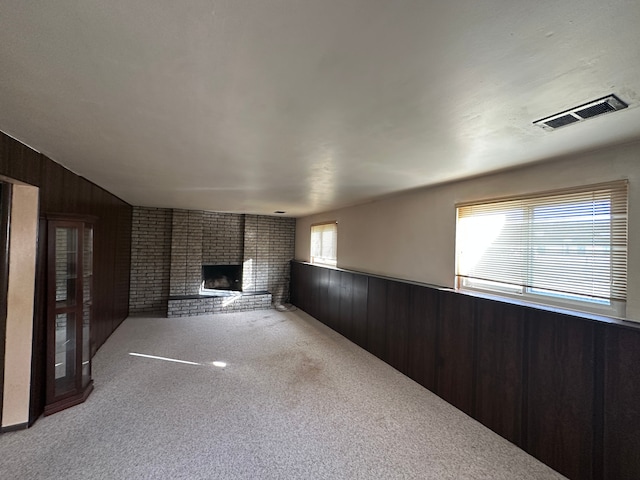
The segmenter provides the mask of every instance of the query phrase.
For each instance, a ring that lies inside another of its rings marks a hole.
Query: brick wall
[[[295,232],[295,219],[288,218],[252,215],[245,215],[243,291],[255,291],[268,290],[272,295],[274,304],[289,302],[289,263],[294,254]]]
[[[216,265],[235,264],[241,264],[243,260],[244,240],[245,216],[236,214],[212,212],[203,212],[202,258],[202,264]]]
[[[247,292],[270,291],[275,305],[289,301],[289,261],[294,257],[295,219],[278,217],[184,210],[134,207],[132,246],[131,301],[130,309],[132,313],[159,311],[166,312],[169,296],[193,295],[198,293],[201,283],[201,264],[243,264],[243,290]],[[242,305],[252,303],[263,307],[264,299],[243,300]],[[157,284],[158,279],[162,283],[159,291]]]
[[[245,215],[244,245],[243,258],[243,291],[256,291],[261,290],[258,279],[258,263],[257,256],[258,234],[258,215]],[[262,289],[267,289],[265,285]]]
[[[272,294],[274,304],[288,303],[290,296],[290,261],[294,258],[295,240],[295,219],[280,217],[262,217],[268,219],[269,225],[269,243],[268,266],[268,291]]]
[[[181,295],[193,295],[199,293],[202,271],[203,216],[204,212],[187,210],[173,210],[171,249],[170,296]]]
[[[130,300],[129,307],[130,313],[157,312],[166,313],[169,294],[172,220],[172,211],[167,209],[140,207],[134,207],[132,219],[131,265],[130,284]]]

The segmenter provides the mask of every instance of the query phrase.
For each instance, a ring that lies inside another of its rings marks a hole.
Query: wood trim
[[[36,275],[32,355],[31,390],[29,422],[30,427],[43,412],[45,403],[46,391],[47,329],[47,293],[46,289],[47,283],[46,271],[47,249],[47,223],[45,218],[40,216],[38,226],[38,241],[36,261]]]
[[[45,217],[48,221],[71,222],[77,221],[86,223],[90,224],[94,224],[98,221],[98,217],[93,215],[79,214],[52,213],[51,213],[46,213]]]
[[[30,425],[28,422],[23,422],[25,423],[16,424],[0,428],[0,433],[5,433],[23,430],[27,429]]]
[[[10,220],[10,210],[12,187],[11,183],[2,183],[0,194],[0,266],[0,425],[2,425],[2,420],[4,389],[5,346],[6,336],[7,306],[8,281],[9,265],[9,242]]]

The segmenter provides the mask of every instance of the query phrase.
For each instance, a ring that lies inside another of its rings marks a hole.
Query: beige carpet
[[[268,310],[187,318],[128,318],[94,357],[93,374],[96,388],[85,404],[41,419],[29,430],[0,435],[0,478],[5,479],[440,479],[542,480],[562,477],[401,374],[304,313]],[[226,362],[226,366],[213,366],[213,362]]]

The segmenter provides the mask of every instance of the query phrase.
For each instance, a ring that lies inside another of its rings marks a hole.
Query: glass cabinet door
[[[48,230],[48,329],[47,388],[45,414],[53,413],[83,401],[92,389],[90,361],[90,328],[92,309],[93,265],[93,231],[92,226],[81,221],[61,220],[50,220]]]
[[[55,373],[54,396],[57,397],[75,391],[76,363],[76,329],[75,306],[77,298],[78,240],[78,227],[55,227],[55,330],[54,334],[55,340]]]

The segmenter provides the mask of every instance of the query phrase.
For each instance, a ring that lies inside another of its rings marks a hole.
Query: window
[[[623,315],[626,299],[627,241],[627,182],[624,181],[557,192],[471,204],[459,205],[457,209],[456,262],[456,283],[458,288],[480,290],[521,297],[542,303],[581,308],[602,313]]]
[[[337,225],[335,222],[320,224],[311,226],[311,238],[310,259],[311,263],[336,266],[337,253]]]

